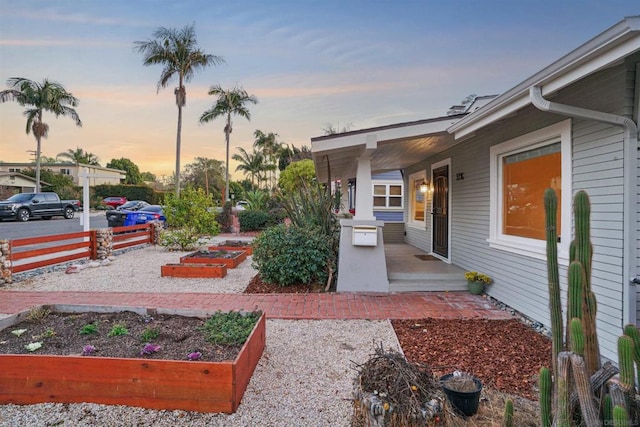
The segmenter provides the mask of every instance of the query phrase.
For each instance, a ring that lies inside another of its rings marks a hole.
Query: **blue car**
[[[166,222],[166,218],[162,206],[158,205],[149,205],[135,212],[128,213],[124,225],[134,225],[143,224],[147,223],[151,221],[159,221]]]

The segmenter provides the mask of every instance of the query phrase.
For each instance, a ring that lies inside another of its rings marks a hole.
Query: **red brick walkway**
[[[220,294],[198,293],[145,293],[73,292],[38,292],[4,291],[0,290],[0,313],[11,314],[44,304],[71,304],[129,306],[155,308],[195,309],[213,311],[218,310],[263,310],[269,318],[292,319],[372,319],[467,318],[503,319],[512,318],[510,314],[497,308],[484,298],[463,292],[420,292],[385,294],[340,293],[316,294]]]

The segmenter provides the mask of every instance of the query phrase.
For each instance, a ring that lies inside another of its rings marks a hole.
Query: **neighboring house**
[[[83,181],[80,175],[85,167],[89,177],[89,187],[103,184],[114,185],[120,184],[126,177],[126,171],[86,164],[62,163],[41,163],[41,170],[45,170],[69,176],[73,179],[74,184],[79,186],[83,185]],[[19,172],[31,169],[35,169],[35,163],[14,163],[2,162],[0,165],[0,172]]]
[[[640,230],[638,124],[640,117],[640,16],[626,18],[478,109],[449,116],[313,138],[312,151],[318,178],[322,182],[338,178],[345,181],[356,175],[360,190],[353,221],[343,221],[338,287],[342,273],[352,282],[375,291],[389,291],[389,285],[375,279],[380,273],[379,249],[353,245],[349,233],[359,228],[383,226],[373,215],[372,196],[362,194],[363,183],[371,183],[371,174],[396,169],[403,170],[405,189],[405,241],[452,265],[489,274],[495,282],[487,289],[490,295],[537,321],[550,326],[542,196],[545,187],[555,188],[559,196],[560,240],[558,244],[561,284],[565,291],[572,226],[572,196],[579,190],[585,190],[591,199],[591,238],[593,245],[592,288],[598,300],[597,326],[603,356],[615,359],[617,339],[626,323],[638,324],[636,279],[640,274],[640,245],[637,237]],[[426,181],[427,192],[420,192]],[[375,268],[375,275],[366,272]]]
[[[36,180],[29,176],[16,172],[0,172],[0,199],[4,199],[18,193],[34,192],[36,187]],[[41,184],[46,185],[48,184],[41,181]]]

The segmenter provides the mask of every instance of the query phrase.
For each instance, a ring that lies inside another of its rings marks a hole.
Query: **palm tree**
[[[159,27],[153,34],[154,40],[140,41],[134,42],[135,49],[144,55],[144,65],[162,64],[164,66],[157,87],[157,92],[166,87],[175,75],[178,79],[178,85],[174,90],[178,112],[178,118],[176,144],[175,190],[178,197],[180,192],[180,157],[181,143],[182,109],[186,103],[186,90],[184,83],[190,81],[196,70],[203,69],[209,66],[224,63],[222,58],[214,55],[208,54],[197,48],[197,43],[194,26],[190,25],[178,30],[171,28]]]
[[[218,97],[214,105],[209,109],[204,112],[200,118],[200,123],[206,123],[222,116],[226,117],[226,123],[224,129],[226,145],[226,160],[225,183],[225,201],[230,200],[229,195],[229,141],[232,130],[232,125],[231,116],[236,115],[250,120],[251,115],[245,104],[250,103],[256,104],[258,101],[256,97],[248,94],[245,90],[240,87],[236,87],[231,90],[225,90],[219,85],[210,87],[208,94]]]
[[[36,160],[36,192],[40,191],[41,142],[40,140],[48,136],[49,125],[43,122],[43,111],[52,112],[56,117],[63,116],[69,116],[75,121],[77,126],[82,126],[82,122],[74,108],[80,102],[60,84],[44,79],[42,83],[35,82],[22,77],[15,77],[7,80],[7,85],[11,88],[0,92],[0,102],[14,101],[27,108],[23,113],[27,117],[26,130],[27,135],[32,131],[37,143],[35,156]]]
[[[273,189],[274,185],[273,180],[275,174],[271,173],[277,169],[276,159],[276,155],[282,147],[281,143],[277,142],[278,135],[272,132],[266,133],[260,130],[256,130],[254,133],[255,140],[253,146],[261,150],[266,160],[265,170],[269,171],[269,184]]]
[[[99,166],[99,160],[97,156],[89,152],[85,152],[82,148],[77,147],[76,149],[69,149],[65,152],[60,153],[55,157],[58,159],[62,157],[70,160],[76,164],[86,164]]]
[[[252,153],[248,153],[243,147],[238,148],[241,154],[233,154],[232,159],[239,162],[239,164],[235,170],[238,171],[243,171],[243,175],[250,175],[252,188],[255,188],[255,179],[258,178],[258,187],[262,178],[262,174],[265,169],[265,159],[262,153],[254,149]]]

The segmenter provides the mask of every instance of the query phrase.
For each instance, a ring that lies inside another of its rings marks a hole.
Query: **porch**
[[[467,285],[464,276],[465,270],[452,264],[448,264],[411,245],[403,243],[385,243],[384,248],[390,292],[429,291],[467,291]]]

